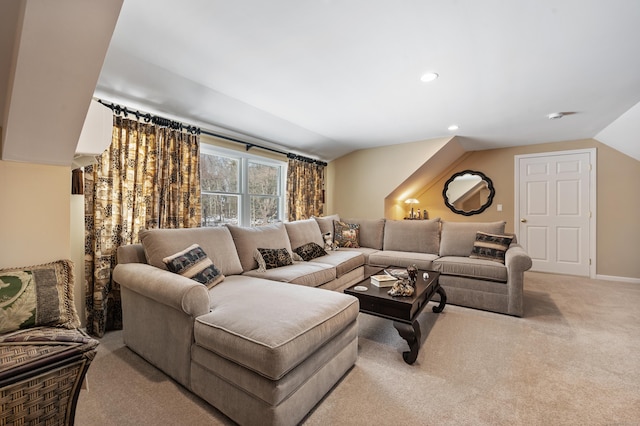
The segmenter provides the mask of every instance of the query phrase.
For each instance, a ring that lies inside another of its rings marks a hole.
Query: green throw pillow
[[[73,264],[70,260],[60,260],[49,264],[0,270],[0,333],[4,333],[37,326],[60,326],[68,328],[76,328],[80,326],[80,322],[75,307],[73,296],[74,279]]]

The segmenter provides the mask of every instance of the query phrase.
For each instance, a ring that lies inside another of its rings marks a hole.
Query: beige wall
[[[75,278],[74,299],[83,326],[84,324],[84,274],[83,257],[84,249],[83,200],[82,196],[71,196],[71,173],[69,167],[41,165],[0,160],[0,199],[3,200],[0,210],[0,268],[29,266],[42,264],[62,259],[69,259],[73,261]]]
[[[440,217],[446,220],[465,221],[492,221],[503,220],[507,222],[507,231],[514,232],[514,155],[591,148],[597,148],[597,256],[596,273],[600,275],[640,279],[640,266],[636,245],[640,238],[640,224],[637,213],[640,209],[640,192],[635,187],[640,180],[640,162],[593,139],[577,141],[561,142],[473,152],[450,168],[437,179],[428,183],[414,194],[406,195],[420,199],[419,209],[427,209],[431,218]],[[329,164],[332,175],[327,190],[331,203],[328,207],[327,214],[337,213],[345,217],[382,218],[381,210],[377,208],[392,189],[404,181],[403,174],[397,172],[397,168],[389,167],[374,169],[362,167],[362,163],[380,163],[388,158],[388,151],[378,148],[355,152]],[[467,169],[482,171],[493,181],[496,193],[493,203],[486,211],[478,215],[468,216],[454,214],[446,207],[442,198],[442,189],[446,180],[454,173]],[[405,144],[394,147],[400,158],[407,158],[417,147]],[[376,208],[361,208],[353,203],[354,199],[369,203]],[[353,168],[360,174],[348,172],[337,172],[338,168],[349,170]],[[352,191],[361,191],[365,195],[352,195]],[[497,204],[502,204],[503,212],[497,212]],[[402,165],[407,166],[415,162],[404,161]]]
[[[385,198],[407,179],[443,146],[452,138],[437,139],[375,148],[356,151],[330,162],[325,171],[325,181],[326,197],[325,214],[330,214],[336,212],[346,217],[379,218],[384,216],[385,206]]]
[[[0,211],[0,267],[25,266],[44,263],[56,260],[70,258],[70,204],[71,180],[69,167],[38,165],[0,160],[0,197],[2,204]]]

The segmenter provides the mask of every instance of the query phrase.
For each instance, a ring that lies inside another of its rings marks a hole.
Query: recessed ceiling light
[[[421,76],[421,81],[424,82],[430,82],[436,80],[439,76],[437,73],[433,72],[427,72]]]
[[[565,115],[561,112],[555,112],[557,113],[552,113],[547,115],[548,119],[552,120],[557,119],[559,119],[563,117]]]
[[[452,126],[451,124],[448,128],[449,131],[454,131],[459,129],[459,126],[454,124]]]

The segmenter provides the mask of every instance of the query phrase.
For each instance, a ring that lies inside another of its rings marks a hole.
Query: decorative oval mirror
[[[453,212],[467,216],[478,214],[482,212],[491,205],[495,192],[492,181],[481,172],[468,170],[454,174],[445,184],[443,191],[444,202]]]

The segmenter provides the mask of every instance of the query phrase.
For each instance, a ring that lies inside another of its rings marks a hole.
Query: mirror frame
[[[484,173],[476,171],[470,170],[465,170],[454,174],[446,181],[442,193],[445,204],[449,209],[455,213],[467,216],[478,214],[482,212],[488,208],[492,203],[495,194],[495,190],[492,181]],[[470,211],[469,212],[461,210],[456,209],[453,205],[449,203],[447,196],[447,191],[450,183],[456,178],[467,174],[472,174],[480,176],[482,180],[486,182],[489,190],[489,194],[486,203],[476,210]]]

